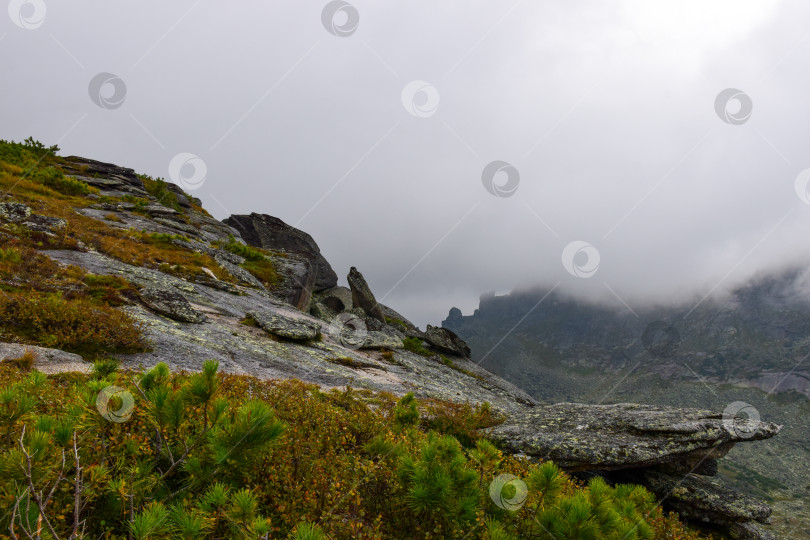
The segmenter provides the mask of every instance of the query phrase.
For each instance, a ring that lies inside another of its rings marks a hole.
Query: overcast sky
[[[439,322],[453,305],[470,314],[482,292],[540,285],[617,305],[691,299],[719,293],[760,273],[809,262],[810,209],[802,171],[810,167],[810,5],[805,0],[551,1],[502,2],[413,0],[393,2],[257,1],[13,1],[0,21],[1,138],[20,140],[30,135],[71,154],[112,162],[170,180],[169,164],[179,153],[180,176],[216,217],[253,212],[272,214],[312,234],[344,283],[350,266],[359,267],[380,299],[420,325]],[[500,169],[487,186],[481,176]]]

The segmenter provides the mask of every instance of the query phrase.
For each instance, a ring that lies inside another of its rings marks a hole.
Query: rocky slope
[[[130,169],[76,157],[60,158],[58,164],[69,177],[95,188],[59,213],[29,195],[21,202],[11,189],[0,203],[0,230],[6,242],[17,239],[35,240],[40,252],[60,265],[76,267],[94,276],[118,276],[133,287],[120,308],[143,325],[150,347],[146,352],[117,355],[127,368],[146,368],[162,361],[179,370],[198,370],[206,359],[218,359],[222,370],[264,378],[295,378],[329,387],[353,386],[402,395],[412,391],[417,397],[473,403],[487,402],[504,420],[489,433],[507,451],[551,459],[570,470],[585,474],[597,473],[647,484],[668,505],[694,520],[724,528],[739,538],[768,538],[758,524],[767,522],[771,509],[760,501],[719,488],[711,480],[719,461],[736,443],[768,439],[780,432],[780,425],[762,420],[743,419],[707,410],[622,404],[606,406],[579,405],[570,403],[546,404],[474,362],[468,345],[450,330],[430,326],[423,332],[395,310],[378,303],[359,270],[349,269],[346,288],[338,285],[337,275],[309,235],[267,215],[232,216],[221,223],[204,212],[197,201],[176,186],[143,179]],[[44,371],[87,369],[81,356],[47,348],[38,348],[38,366]],[[135,239],[158,242],[172,256],[158,264],[138,264],[138,255],[115,245]],[[0,358],[17,358],[21,344],[0,344]],[[92,241],[77,232],[81,228],[94,230]],[[261,256],[247,246],[263,248]]]

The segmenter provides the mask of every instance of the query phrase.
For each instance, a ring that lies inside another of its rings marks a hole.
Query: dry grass
[[[38,357],[36,353],[32,349],[26,348],[22,356],[15,358],[7,358],[3,360],[4,364],[16,367],[18,369],[25,372],[31,371],[35,362]]]

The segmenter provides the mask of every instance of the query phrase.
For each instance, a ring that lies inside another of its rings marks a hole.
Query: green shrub
[[[70,177],[65,177],[61,170],[51,167],[37,169],[30,176],[33,181],[38,182],[62,194],[70,196],[83,196],[91,193],[92,189],[86,182]]]
[[[171,373],[166,364],[158,364],[144,374],[97,368],[95,374],[46,377],[36,371],[26,374],[0,363],[0,518],[0,530],[14,528],[19,537],[35,537],[37,528],[43,528],[42,538],[249,538],[323,539],[328,538],[455,538],[516,540],[520,538],[697,539],[671,516],[663,515],[649,491],[636,486],[610,486],[597,478],[584,487],[549,462],[539,464],[505,455],[483,438],[467,450],[451,435],[421,428],[414,421],[412,395],[397,401],[393,395],[352,389],[324,391],[299,381],[266,381],[218,373],[218,363],[206,360],[198,373]],[[104,408],[96,404],[98,394],[113,385],[133,394],[134,401],[111,397]],[[25,497],[29,478],[37,493],[53,493],[52,500],[40,506]],[[497,481],[504,473],[525,481],[526,492],[518,492],[516,485]],[[101,415],[129,406],[124,422],[110,421]],[[495,486],[502,499],[520,502],[507,510],[490,488]],[[30,475],[25,469],[25,453],[33,457]],[[78,484],[79,514],[74,514]],[[77,485],[76,458],[82,473]]]
[[[0,297],[0,331],[11,336],[28,340],[40,345],[93,355],[105,352],[132,352],[146,350],[146,344],[141,325],[125,313],[114,308],[95,304],[85,299],[65,300],[60,294],[11,294]]]
[[[437,353],[435,353],[424,346],[424,342],[420,339],[416,337],[406,337],[403,341],[404,349],[419,355],[427,357],[433,356]]]
[[[145,190],[151,195],[155,197],[158,203],[162,205],[178,211],[182,211],[177,199],[177,195],[169,189],[167,184],[163,179],[159,178],[155,179],[147,175],[138,175],[143,182]]]

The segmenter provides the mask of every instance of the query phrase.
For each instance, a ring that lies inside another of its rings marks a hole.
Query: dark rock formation
[[[471,351],[467,344],[453,332],[448,329],[427,325],[424,339],[434,348],[442,352],[460,356],[467,358],[471,358]]]
[[[133,169],[127,168],[76,156],[65,157],[61,166],[65,174],[73,175],[93,186],[103,189],[114,189],[125,192],[130,192],[134,190],[145,193],[144,185]]]
[[[320,252],[319,247],[310,235],[289,225],[277,218],[263,214],[253,213],[249,215],[232,215],[223,222],[237,230],[248,245],[299,256],[309,264],[310,272],[314,273],[314,283],[312,291],[317,292],[333,287],[337,285],[337,275]],[[305,288],[306,279],[301,279],[300,288]]]
[[[355,267],[351,267],[350,271],[347,277],[352,294],[352,303],[355,308],[361,308],[371,317],[385,324],[385,316],[380,306],[377,302],[365,279],[362,275]]]
[[[315,339],[320,333],[321,326],[308,320],[299,319],[285,316],[280,314],[267,311],[257,311],[248,312],[247,316],[255,320],[258,326],[267,332],[276,336],[297,341],[307,341]]]
[[[677,512],[684,518],[709,524],[730,526],[736,523],[755,521],[765,523],[771,514],[771,508],[755,498],[730,490],[703,477],[695,474],[671,475],[648,469],[643,475],[643,483],[660,499],[664,499],[667,507]]]
[[[309,261],[301,255],[288,255],[283,257],[274,257],[273,262],[280,279],[278,283],[274,284],[273,293],[278,298],[302,311],[307,312],[312,302],[312,293],[314,286],[315,274]]]
[[[140,292],[141,299],[147,307],[176,321],[201,324],[207,320],[205,315],[194,309],[185,297],[175,290],[152,287],[144,287]]]

